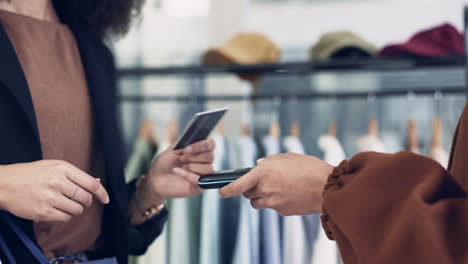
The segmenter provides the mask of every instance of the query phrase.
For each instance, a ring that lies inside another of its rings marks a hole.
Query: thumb
[[[254,187],[258,184],[258,177],[255,169],[233,182],[221,189],[219,193],[221,197],[226,198],[237,196],[242,194],[246,192]]]

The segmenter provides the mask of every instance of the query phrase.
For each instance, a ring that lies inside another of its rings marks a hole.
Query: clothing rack
[[[194,75],[217,74],[308,74],[326,71],[383,71],[396,70],[394,71],[434,68],[439,67],[464,67],[466,63],[466,57],[462,56],[445,56],[443,57],[413,59],[409,58],[386,58],[341,60],[321,62],[297,62],[270,64],[242,65],[227,65],[205,66],[196,65],[192,66],[156,67],[145,67],[123,68],[118,71],[119,78],[128,77],[162,76],[173,75]]]
[[[119,97],[121,101],[138,103],[147,102],[169,102],[173,101],[182,102],[223,101],[243,101],[248,100],[252,101],[274,99],[288,100],[292,99],[297,100],[312,100],[335,99],[358,99],[373,98],[377,99],[385,97],[393,97],[415,95],[413,96],[432,95],[462,95],[466,93],[465,87],[440,87],[438,88],[422,88],[420,89],[414,88],[403,90],[389,90],[365,92],[344,92],[326,93],[308,92],[291,94],[291,93],[262,94],[246,96],[234,95],[214,95],[206,96],[202,95],[180,96],[132,95],[123,95]]]

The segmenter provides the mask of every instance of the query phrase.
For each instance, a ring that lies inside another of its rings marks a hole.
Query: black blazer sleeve
[[[163,210],[160,214],[140,225],[136,226],[129,224],[128,241],[128,253],[132,255],[141,255],[145,253],[148,248],[154,241],[163,231],[164,225],[167,219],[168,210]],[[111,76],[112,76],[115,88],[117,91],[117,79],[116,68],[114,58],[110,50],[106,47],[104,52],[109,62],[110,61],[108,69]],[[128,199],[127,203],[128,205],[135,192],[136,184],[136,180],[135,180],[127,184],[127,194]],[[127,214],[126,218],[129,218]]]
[[[165,209],[163,209],[160,214],[140,225],[134,226],[136,225],[129,224],[129,237],[128,242],[129,250],[129,254],[134,255],[142,255],[146,252],[148,248],[154,241],[162,232],[169,212]],[[129,195],[130,200],[135,192],[136,180],[128,183]]]

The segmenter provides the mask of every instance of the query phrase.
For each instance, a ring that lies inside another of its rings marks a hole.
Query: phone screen
[[[224,115],[228,110],[228,108],[222,108],[220,109],[198,113],[194,116],[187,126],[182,134],[177,141],[174,150],[182,149],[192,144],[197,142],[208,138],[208,137]]]

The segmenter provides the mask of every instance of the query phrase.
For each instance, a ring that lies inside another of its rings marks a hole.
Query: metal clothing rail
[[[376,71],[399,70],[405,70],[440,67],[454,67],[458,66],[465,67],[466,60],[466,56],[443,56],[445,57],[423,58],[416,59],[406,58],[388,58],[366,59],[338,60],[323,62],[300,62],[269,64],[243,65],[229,65],[201,66],[197,65],[191,66],[159,67],[145,67],[123,68],[118,71],[119,77],[131,77],[179,75],[197,75],[212,74],[235,73],[240,74],[244,73],[253,74],[267,73],[274,74],[292,74],[290,73],[303,74],[325,71]]]
[[[201,95],[179,96],[168,96],[146,95],[121,95],[119,98],[121,102],[141,103],[148,102],[168,102],[175,101],[179,102],[228,101],[260,100],[277,99],[287,100],[291,99],[298,100],[313,100],[336,99],[351,99],[376,98],[405,96],[412,95],[416,96],[427,95],[462,95],[466,94],[466,87],[439,87],[437,88],[416,88],[396,90],[371,91],[367,92],[346,92],[324,93],[311,92],[293,93],[281,93],[263,94],[247,96],[235,95],[213,95],[207,96]]]

